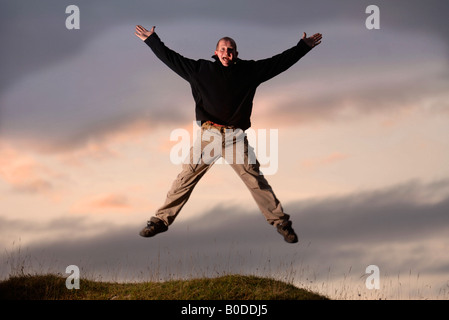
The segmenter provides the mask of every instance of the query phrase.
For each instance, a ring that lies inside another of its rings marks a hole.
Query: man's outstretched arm
[[[149,31],[143,27],[137,24],[135,31],[135,35],[138,37],[148,45],[159,59],[171,69],[184,79],[189,81],[190,76],[196,68],[197,62],[194,60],[186,58],[174,51],[165,46],[165,44],[163,43],[155,32],[155,25]]]
[[[289,68],[293,65],[311,50],[315,47],[321,43],[322,35],[323,34],[317,33],[310,37],[308,37],[304,31],[303,36],[300,40],[297,45],[281,53],[270,58],[256,61],[256,67],[255,72],[258,76],[259,82],[261,83],[270,79],[278,75],[283,72]]]

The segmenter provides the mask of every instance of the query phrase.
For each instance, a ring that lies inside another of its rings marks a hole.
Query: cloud
[[[145,20],[161,26],[162,37],[174,49],[194,58],[204,57],[209,40],[221,36],[224,30],[240,34],[246,58],[264,58],[286,48],[289,39],[297,36],[297,28],[320,27],[325,35],[325,42],[299,67],[294,68],[302,73],[290,72],[269,85],[261,99],[276,107],[279,112],[267,114],[259,111],[258,116],[267,119],[274,117],[285,122],[311,121],[319,119],[332,119],[349,111],[361,112],[390,109],[392,105],[401,107],[430,96],[441,96],[433,104],[438,105],[446,100],[441,93],[447,85],[447,75],[438,81],[435,74],[422,71],[432,67],[440,68],[447,37],[438,37],[448,26],[439,9],[443,5],[443,1],[433,1],[431,5],[423,5],[417,2],[392,3],[383,1],[379,4],[382,14],[382,30],[369,33],[364,27],[365,5],[356,0],[336,3],[330,1],[308,2],[283,1],[279,3],[254,1],[226,6],[221,3],[188,3],[176,2],[176,11],[171,1],[156,4],[140,0],[129,4],[118,1],[110,1],[107,7],[87,1],[79,1],[82,18],[80,31],[65,30],[64,23],[66,2],[55,5],[50,1],[41,1],[38,6],[18,2],[1,4],[2,43],[11,50],[2,52],[0,128],[2,136],[21,141],[27,147],[39,146],[52,151],[83,147],[88,142],[120,130],[138,121],[146,122],[149,127],[165,124],[179,126],[193,119],[193,102],[187,84],[174,75],[153,56],[149,50],[132,35],[136,21]],[[254,42],[254,35],[262,33],[271,39],[269,48]],[[179,34],[180,27],[188,34],[201,34],[202,41]],[[22,30],[27,30],[26,41],[22,40]],[[282,90],[294,81],[296,87]],[[277,97],[272,103],[268,97]]]
[[[332,153],[332,154],[321,157],[320,158],[308,159],[301,161],[300,166],[306,169],[308,169],[315,168],[319,166],[328,165],[345,159],[349,157],[349,155],[344,154],[337,152]]]
[[[11,191],[22,193],[40,193],[52,190],[54,186],[51,181],[55,174],[51,169],[35,160],[32,156],[27,155],[26,153],[20,152],[13,148],[6,146],[0,146],[0,179],[4,181],[9,187]]]
[[[347,197],[332,199],[319,203],[296,203],[295,207],[301,212],[306,212],[298,217],[305,230],[319,230],[320,240],[328,239],[338,243],[356,241],[360,244],[401,242],[416,241],[436,234],[445,232],[449,226],[449,218],[446,213],[449,206],[449,199],[447,195],[448,181],[423,186],[418,182],[409,183],[380,191],[363,193]],[[438,200],[431,201],[427,196],[439,194]],[[442,190],[445,195],[441,195]],[[308,235],[313,238],[312,234]]]
[[[403,111],[412,112],[425,109],[429,115],[446,113],[448,96],[446,89],[449,83],[449,75],[446,70],[447,62],[444,52],[444,45],[442,41],[422,34],[415,35],[395,30],[376,35],[369,34],[353,26],[337,25],[327,31],[323,44],[310,52],[294,66],[283,74],[272,80],[268,86],[262,85],[255,100],[254,115],[258,121],[292,125],[334,121],[339,119],[354,120],[362,116],[381,113],[389,115]],[[419,50],[414,49],[418,36],[424,48]],[[338,34],[348,34],[342,39]],[[353,41],[361,46],[354,46]]]
[[[1,131],[4,138],[9,138],[29,148],[38,149],[42,152],[55,152],[73,149],[83,148],[90,143],[102,140],[110,135],[117,135],[123,130],[129,131],[137,128],[150,130],[166,123],[175,124],[192,118],[187,115],[192,108],[187,109],[181,105],[183,99],[182,92],[188,95],[189,89],[182,80],[172,83],[174,76],[166,72],[162,74],[159,70],[166,67],[161,64],[153,69],[143,68],[138,59],[151,57],[149,48],[139,40],[130,36],[129,26],[118,26],[84,48],[81,52],[60,64],[54,65],[43,71],[29,76],[1,96]],[[117,37],[121,37],[121,46],[117,49]],[[135,60],[129,58],[136,55],[136,51],[140,52]],[[173,91],[179,94],[173,97]]]
[[[81,12],[81,29],[75,32],[66,29],[64,23],[67,16],[65,9],[71,2],[61,1],[56,4],[49,0],[41,0],[38,5],[23,1],[3,3],[0,13],[0,33],[3,45],[11,49],[2,53],[2,61],[6,62],[2,67],[2,74],[0,88],[5,89],[14,83],[16,79],[41,70],[70,56],[78,54],[87,44],[116,24],[125,22],[131,25],[141,23],[168,25],[183,20],[188,24],[192,22],[213,21],[244,22],[249,25],[274,28],[285,26],[306,28],[311,25],[318,25],[328,21],[357,21],[363,27],[366,16],[365,9],[370,3],[350,0],[336,2],[327,0],[300,2],[289,0],[278,2],[249,0],[243,4],[239,1],[231,1],[226,3],[201,1],[190,3],[179,1],[150,2],[146,1],[135,1],[126,4],[118,0],[109,1],[107,6],[94,2],[81,0],[77,2]],[[425,3],[418,1],[392,1],[379,0],[376,4],[381,8],[381,28],[400,28],[414,33],[421,32],[438,35],[447,43],[448,26],[445,15],[447,4],[444,0],[432,0]],[[9,63],[15,61],[20,60],[21,64]]]
[[[122,194],[105,194],[101,195],[93,196],[88,200],[86,202],[88,208],[96,210],[109,210],[113,209],[118,210],[126,209],[130,208],[129,200],[127,196]]]

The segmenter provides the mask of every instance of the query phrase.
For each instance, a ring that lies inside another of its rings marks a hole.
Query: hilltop
[[[30,275],[14,276],[0,283],[0,299],[15,300],[327,300],[328,298],[305,289],[298,288],[293,285],[275,279],[254,276],[228,275],[215,278],[207,278],[183,280],[173,280],[162,282],[137,282],[133,283],[103,282],[84,279],[80,279],[80,289],[68,290],[66,286],[66,278],[59,275],[48,274],[46,275]]]

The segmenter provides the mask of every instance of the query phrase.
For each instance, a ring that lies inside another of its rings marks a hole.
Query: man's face
[[[221,40],[218,44],[217,48],[216,49],[215,54],[219,59],[223,66],[227,67],[227,66],[231,65],[232,61],[236,58],[237,58],[237,52],[230,41],[225,40]]]

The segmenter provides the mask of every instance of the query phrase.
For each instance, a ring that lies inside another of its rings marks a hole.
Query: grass
[[[160,261],[166,261],[158,255],[155,263],[151,262],[145,271],[128,273],[123,272],[121,263],[116,269],[112,268],[94,274],[89,267],[81,270],[80,290],[66,288],[66,274],[59,273],[67,267],[57,261],[41,262],[19,247],[12,251],[5,250],[4,259],[0,256],[0,300],[176,300],[303,300],[322,299],[345,300],[418,300],[428,299],[445,300],[449,298],[448,284],[437,291],[433,286],[423,283],[419,273],[415,277],[411,270],[405,275],[389,275],[385,273],[381,275],[381,288],[377,290],[368,290],[365,285],[367,274],[354,273],[352,267],[340,277],[336,277],[330,266],[327,275],[317,273],[315,268],[306,265],[284,261],[277,267],[273,267],[269,258],[263,266],[263,261],[249,274],[243,267],[239,270],[232,270],[227,266],[233,263],[244,266],[246,262],[239,254],[235,255],[239,260],[231,260],[218,264],[207,263],[206,269],[199,268],[205,263],[197,263],[203,256],[197,255],[170,262],[166,268]],[[126,264],[123,269],[128,270]]]
[[[103,282],[84,279],[80,279],[80,289],[66,289],[66,278],[55,274],[29,275],[13,276],[6,280],[0,282],[0,300],[325,300],[329,298],[304,289],[299,288],[287,283],[269,278],[253,276],[233,275],[227,275],[216,278],[207,278],[184,280],[173,280],[162,282],[147,282],[125,283]]]

